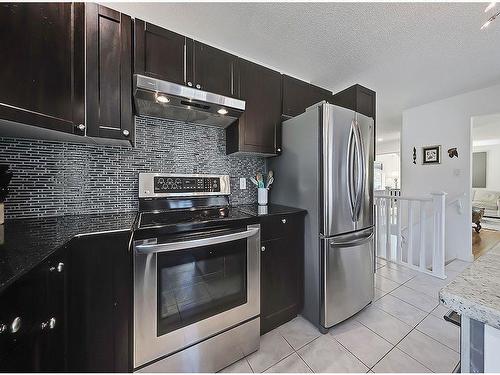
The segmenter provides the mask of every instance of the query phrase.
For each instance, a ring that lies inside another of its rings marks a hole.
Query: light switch
[[[246,178],[240,178],[240,190],[245,190],[247,188],[246,185]]]

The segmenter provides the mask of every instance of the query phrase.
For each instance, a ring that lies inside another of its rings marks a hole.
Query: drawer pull
[[[64,263],[60,262],[57,266],[50,267],[49,270],[51,272],[58,271],[56,272],[61,273],[64,269]]]
[[[265,252],[266,248],[267,247],[263,246],[261,248],[261,252]]]
[[[22,321],[20,317],[16,317],[12,322],[10,328],[11,333],[16,333],[20,330]]]
[[[56,319],[57,318],[53,317],[46,322],[42,322],[41,325],[41,329],[44,330],[49,329],[51,330],[55,328],[56,324]]]
[[[284,218],[280,221],[284,224],[288,223],[286,222],[288,221]]]

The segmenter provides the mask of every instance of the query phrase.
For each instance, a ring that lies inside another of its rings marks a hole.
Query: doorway
[[[497,168],[500,164],[500,113],[488,115],[472,117],[471,139],[472,143],[471,168],[472,184],[471,196],[472,204],[472,224],[473,228],[472,243],[472,250],[475,260],[500,242],[500,168]]]

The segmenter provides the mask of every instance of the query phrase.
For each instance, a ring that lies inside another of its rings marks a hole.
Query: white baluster
[[[401,210],[402,206],[400,198],[394,201],[396,202],[395,203],[397,212],[396,213],[397,217],[396,218],[396,224],[397,232],[396,234],[397,238],[396,255],[396,259],[398,263],[402,263],[402,219]]]
[[[386,250],[387,260],[392,260],[391,241],[391,199],[389,198],[385,198],[386,218]]]
[[[407,263],[411,265],[413,265],[413,214],[413,201],[408,201],[408,240],[407,259]]]
[[[433,212],[434,234],[433,248],[432,273],[436,276],[442,278],[446,278],[444,270],[445,256],[445,203],[446,193],[442,192],[431,193],[433,201]]]
[[[426,248],[425,244],[426,238],[425,239],[426,226],[425,203],[427,202],[421,201],[420,204],[420,241],[419,268],[423,273],[426,269]]]

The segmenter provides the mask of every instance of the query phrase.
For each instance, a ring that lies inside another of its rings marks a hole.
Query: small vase
[[[268,189],[264,188],[258,188],[258,204],[262,206],[264,206],[268,204]]]

